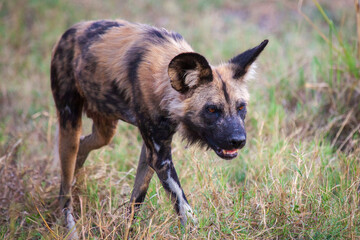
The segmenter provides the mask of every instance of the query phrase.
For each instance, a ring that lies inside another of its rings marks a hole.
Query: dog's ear
[[[259,55],[264,49],[268,43],[268,40],[264,40],[261,44],[238,55],[230,60],[229,59],[229,63],[233,71],[233,78],[235,79],[239,79],[246,74],[249,69],[249,68]]]
[[[190,52],[186,53],[182,53],[174,57],[169,64],[168,69],[168,74],[170,78],[171,85],[174,89],[183,94],[187,93],[191,89],[193,89],[204,83],[211,82],[213,79],[212,70],[207,60],[201,55],[197,53]]]

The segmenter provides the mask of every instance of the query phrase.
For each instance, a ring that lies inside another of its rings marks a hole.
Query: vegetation
[[[127,233],[131,239],[352,239],[360,239],[359,194],[357,190],[360,176],[360,82],[358,37],[360,16],[351,0],[333,1],[247,1],[225,0],[164,1],[148,0],[129,1],[37,0],[0,0],[0,239],[62,239],[67,237],[57,199],[60,179],[59,164],[54,158],[54,134],[56,126],[56,113],[50,90],[49,67],[52,47],[60,35],[73,24],[81,20],[107,18],[122,18],[135,22],[142,22],[174,30],[182,34],[195,50],[207,56],[213,64],[225,61],[237,53],[256,45],[266,38],[271,41],[259,60],[259,78],[250,83],[251,100],[247,115],[248,144],[237,159],[225,162],[213,154],[193,147],[189,148],[177,136],[174,146],[174,161],[185,192],[199,219],[199,225],[190,224],[185,228],[181,227],[169,201],[156,176],[152,181],[142,210],[130,226],[125,217],[126,209],[135,175],[142,140],[135,127],[119,122],[118,133],[110,145],[92,153],[78,176],[74,189],[74,206],[80,235],[85,239],[123,239]],[[85,121],[84,134],[91,131],[91,121]]]

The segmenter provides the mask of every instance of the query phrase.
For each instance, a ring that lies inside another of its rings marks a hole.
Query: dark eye
[[[236,110],[240,111],[244,110],[246,106],[246,104],[242,104],[236,108],[238,109]]]
[[[206,107],[207,111],[208,112],[212,114],[219,114],[221,110],[216,106],[214,105],[210,105]]]
[[[210,106],[207,108],[208,112],[213,113],[217,112],[216,111],[216,108],[212,106]]]

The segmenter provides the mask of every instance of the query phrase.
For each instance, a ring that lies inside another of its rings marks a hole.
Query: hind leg
[[[79,147],[79,143],[81,132],[81,124],[82,126],[81,118],[83,102],[82,98],[74,91],[72,91],[71,98],[66,99],[70,101],[57,102],[60,132],[59,130],[59,152],[61,167],[61,183],[59,197],[60,207],[65,216],[65,225],[71,232],[72,238],[77,238],[77,235],[74,218],[72,212],[72,205],[71,188],[74,178],[76,159]]]
[[[92,133],[80,139],[80,145],[76,161],[76,170],[80,169],[83,165],[90,151],[101,148],[103,146],[107,145],[111,140],[116,132],[117,124],[118,120],[110,120],[105,118],[101,116],[95,116],[97,117],[92,117],[93,121]]]
[[[130,201],[131,204],[134,204],[135,210],[137,210],[143,202],[145,198],[150,182],[154,173],[154,170],[148,165],[146,153],[146,148],[145,144],[143,144],[139,161],[133,189]]]
[[[79,124],[75,127],[69,126],[64,127],[60,127],[59,138],[59,152],[61,164],[61,183],[59,197],[60,207],[63,212],[65,216],[65,224],[68,229],[72,231],[74,236],[76,235],[75,222],[72,213],[72,206],[71,187],[74,180],[74,173],[75,169],[76,157],[79,146],[79,142],[81,130],[81,119],[79,119]]]

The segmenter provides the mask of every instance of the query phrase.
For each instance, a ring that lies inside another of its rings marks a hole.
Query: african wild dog
[[[172,161],[171,150],[172,137],[177,131],[192,144],[197,143],[202,146],[213,149],[222,159],[231,159],[237,156],[237,151],[245,145],[246,137],[244,122],[249,95],[246,86],[246,82],[253,74],[253,63],[268,43],[267,39],[258,46],[248,50],[219,66],[211,66],[203,56],[194,52],[180,34],[144,25],[131,23],[121,20],[113,21],[103,20],[78,23],[65,32],[54,47],[51,64],[51,86],[59,121],[59,150],[62,174],[59,201],[65,215],[66,225],[70,228],[74,226],[71,203],[71,187],[75,171],[82,167],[90,151],[108,144],[116,132],[117,123],[119,119],[138,127],[144,142],[142,148],[134,186],[130,201],[138,207],[144,200],[152,176],[155,171],[164,188],[169,194],[182,224],[186,223],[188,217],[195,218],[182,189]],[[83,110],[94,121],[91,135],[81,137],[82,117]]]

